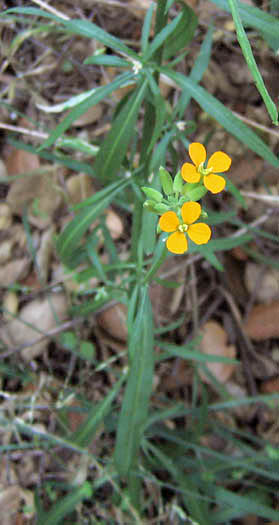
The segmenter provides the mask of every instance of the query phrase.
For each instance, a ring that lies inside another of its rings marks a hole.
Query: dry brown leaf
[[[243,327],[247,335],[253,339],[257,341],[262,341],[269,338],[274,338],[279,337],[279,301],[274,301],[269,304],[261,304],[254,307],[249,314],[247,319]]]
[[[38,155],[35,155],[23,150],[12,148],[10,153],[6,160],[6,165],[7,171],[9,175],[18,175],[26,172],[30,172],[39,168],[40,166],[40,160]]]
[[[255,294],[255,298],[259,303],[270,302],[273,300],[279,300],[279,271],[273,268],[266,268],[264,275],[262,272],[262,267],[256,263],[250,262],[245,266],[245,282],[247,289],[250,293]]]
[[[215,355],[231,358],[235,358],[236,354],[236,349],[234,345],[227,345],[227,334],[220,324],[214,321],[209,321],[202,327],[202,335],[203,337],[200,345],[200,349],[204,354]],[[208,362],[207,367],[211,373],[215,376],[218,381],[225,383],[232,375],[237,365],[217,362]],[[210,384],[211,383],[208,377],[202,372],[199,373],[203,381]]]
[[[9,229],[12,223],[12,213],[10,207],[7,203],[1,203],[0,206],[0,230],[5,230]]]
[[[102,312],[97,316],[97,321],[100,327],[113,337],[117,339],[122,341],[126,341],[128,336],[126,320],[127,321],[127,306],[121,303],[116,303],[118,304],[113,305]]]
[[[17,314],[18,310],[19,301],[18,296],[15,292],[11,291],[9,291],[4,295],[2,307],[4,311],[3,316],[5,320],[10,320]]]
[[[102,114],[103,108],[102,109],[102,104],[96,104],[98,105],[91,106],[83,115],[73,122],[72,127],[82,127],[97,122],[100,118]]]
[[[279,392],[279,379],[277,376],[276,378],[270,379],[263,382],[261,386],[261,393],[266,394],[271,394],[277,392]]]
[[[67,313],[67,303],[66,296],[62,294],[53,294],[42,300],[35,300],[29,303],[22,308],[19,318],[13,320],[1,329],[0,334],[6,344],[10,347],[16,347],[33,341],[39,337],[40,333],[45,334],[57,326],[56,318],[62,321],[66,319]],[[44,351],[50,341],[46,338],[32,346],[25,348],[21,354],[24,360],[29,361],[40,355]]]
[[[112,238],[112,239],[116,240],[120,238],[122,236],[123,232],[123,224],[121,219],[118,214],[111,209],[108,209],[106,213],[106,218],[105,222],[108,229]]]
[[[0,498],[1,518],[3,525],[13,525],[14,523],[15,513],[17,513],[20,507],[21,501],[21,490],[19,486],[15,485],[16,486],[11,486],[1,490],[0,493]]]
[[[71,176],[67,179],[66,184],[70,202],[73,205],[77,204],[81,202],[91,196],[94,192],[94,188],[93,184],[92,179],[88,174],[81,173],[81,174]]]
[[[53,250],[53,238],[55,231],[55,226],[53,225],[42,234],[40,247],[37,253],[37,263],[39,270],[39,275],[41,283],[46,284],[48,276],[51,257]]]
[[[30,176],[18,179],[12,183],[7,196],[7,202],[10,206],[12,211],[15,215],[22,215],[28,206],[29,221],[40,229],[47,227],[52,222],[52,215],[59,206],[61,202],[61,194],[57,189],[57,177],[54,175],[47,175],[38,175]]]
[[[30,266],[30,262],[29,258],[25,257],[23,258],[11,261],[0,267],[0,286],[5,287],[12,285],[16,281],[23,279],[27,274],[29,270]]]
[[[11,259],[12,254],[12,250],[13,246],[14,243],[12,239],[8,239],[3,241],[0,243],[0,264],[3,264],[7,262]]]

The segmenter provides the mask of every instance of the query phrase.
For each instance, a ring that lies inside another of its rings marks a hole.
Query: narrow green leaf
[[[148,40],[150,35],[152,20],[155,4],[153,3],[152,2],[146,13],[142,30],[141,37],[141,49],[143,56],[148,46]]]
[[[69,20],[64,19],[37,8],[30,8],[14,8],[4,11],[0,16],[4,16],[8,14],[17,13],[39,16],[51,19],[63,25],[69,32],[80,35],[80,36],[98,40],[108,47],[121,51],[127,55],[137,59],[137,54],[122,42],[122,41],[108,33],[93,23],[88,20],[75,19]]]
[[[159,92],[158,94],[154,96],[155,116],[155,123],[153,132],[150,143],[148,147],[147,153],[149,154],[150,152],[154,147],[157,141],[161,135],[166,116],[166,104],[165,100]]]
[[[200,51],[196,59],[189,76],[190,79],[197,84],[201,81],[202,77],[208,66],[211,54],[212,43],[213,35],[213,27],[211,26],[208,30],[206,35],[202,43]],[[176,104],[175,112],[178,116],[178,118],[182,118],[184,114],[186,108],[191,99],[191,96],[186,90],[182,92],[177,105]]]
[[[147,446],[158,461],[158,464],[168,471],[176,482],[184,497],[186,507],[189,511],[191,517],[191,521],[194,520],[199,525],[211,525],[210,517],[206,511],[206,502],[202,500],[198,488],[193,483],[188,475],[174,462],[172,458],[160,450],[159,446],[154,446],[148,442]]]
[[[175,31],[183,15],[181,12],[179,15],[168,24],[157,34],[152,42],[147,48],[146,52],[143,56],[144,61],[148,61],[157,50],[158,49],[164,44],[165,44],[166,39]]]
[[[119,76],[112,82],[107,85],[96,88],[93,93],[80,103],[72,109],[64,119],[60,123],[43,143],[40,147],[39,151],[52,145],[69,127],[73,122],[83,114],[91,107],[95,105],[115,90],[127,83],[126,82],[134,77],[134,74],[131,72],[126,72]]]
[[[226,510],[216,512],[216,523],[223,523],[227,521],[227,519],[236,518],[252,514],[256,516],[277,521],[279,518],[279,511],[273,509],[266,505],[255,500],[256,499],[239,495],[222,487],[215,487],[215,497],[219,504],[220,505],[225,503],[230,507]]]
[[[133,466],[138,455],[143,432],[147,417],[149,400],[152,388],[154,359],[153,354],[153,330],[152,309],[148,293],[148,287],[144,287],[141,291],[138,307],[138,311],[135,321],[134,330],[129,341],[130,353],[132,357],[127,384],[124,396],[121,413],[119,418],[115,454],[115,462],[118,470],[121,476],[127,476]]]
[[[243,27],[239,13],[237,4],[235,0],[228,0],[233,18],[236,28],[237,37],[245,59],[248,67],[251,73],[256,84],[257,89],[261,95],[268,112],[272,120],[273,124],[278,125],[278,112],[276,107],[267,90],[262,77],[258,68],[254,57],[252,51],[250,44]]]
[[[59,525],[62,521],[65,516],[74,511],[76,506],[84,499],[90,499],[92,496],[92,488],[90,483],[86,481],[81,486],[77,488],[73,488],[68,494],[58,501],[54,503],[50,511],[42,514],[36,525],[45,525],[48,523],[52,525]]]
[[[86,421],[80,426],[76,432],[71,435],[70,440],[77,445],[83,447],[89,445],[95,434],[99,426],[107,415],[111,409],[112,404],[119,391],[126,376],[123,374],[120,378],[114,385],[109,392],[105,399],[92,408],[89,413]]]
[[[119,112],[113,123],[110,131],[105,139],[95,160],[94,168],[98,176],[104,179],[113,178],[117,173],[120,167],[132,137],[135,132],[135,125],[140,107],[146,91],[147,85],[147,79],[139,85],[128,99]]]
[[[181,4],[181,11],[182,17],[176,27],[175,32],[172,32],[165,41],[164,49],[163,54],[163,60],[168,61],[171,57],[175,56],[192,41],[198,23],[198,19],[193,9],[186,4]]]
[[[105,197],[104,197],[92,207],[87,207],[77,214],[75,218],[67,225],[65,229],[58,238],[57,245],[57,249],[62,261],[66,264],[69,257],[73,251],[78,245],[83,235],[92,222],[98,218],[98,217],[108,205],[114,197],[123,187],[130,182],[126,180],[119,182],[118,186]]]
[[[203,363],[214,362],[219,362],[233,364],[238,364],[237,360],[223,356],[212,354],[205,354],[197,350],[194,346],[196,342],[197,347],[201,338],[197,338],[196,341],[192,341],[188,344],[184,345],[177,345],[170,343],[166,343],[163,341],[156,341],[157,345],[168,353],[169,357],[180,357],[186,360],[191,360]]]
[[[203,109],[214,118],[230,133],[256,153],[269,162],[272,166],[279,167],[279,160],[272,152],[268,146],[261,140],[259,136],[255,133],[239,119],[233,115],[234,114],[219,101],[202,87],[192,82],[190,78],[186,77],[180,73],[174,72],[166,67],[159,67],[160,72],[164,73],[177,83],[181,88],[187,90],[189,93]]]
[[[265,33],[278,39],[279,25],[279,20],[262,10],[258,8],[239,1],[238,6],[240,16],[245,26],[253,27],[261,32]],[[210,0],[223,10],[230,12],[228,0]]]
[[[129,62],[117,56],[111,55],[107,55],[103,54],[105,55],[94,55],[85,59],[83,63],[87,65],[93,64],[96,65],[100,65],[123,68],[122,67],[128,68],[126,67],[131,68],[131,62]]]

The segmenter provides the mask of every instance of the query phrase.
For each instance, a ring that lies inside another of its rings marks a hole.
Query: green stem
[[[135,262],[137,261],[138,253],[138,241],[141,235],[142,221],[143,206],[142,201],[137,198],[135,200],[133,214],[132,222],[131,245],[131,260]]]
[[[149,174],[149,167],[152,156],[152,151],[147,155],[147,150],[153,133],[155,118],[155,112],[153,104],[146,100],[145,107],[143,131],[141,144],[140,165],[144,166],[144,170],[143,177],[145,182]],[[143,208],[141,200],[136,198],[135,200],[132,224],[131,255],[131,260],[136,261],[138,257],[138,242],[141,235],[142,221]],[[155,26],[155,35],[160,32],[167,23],[168,15],[166,11],[167,0],[158,0],[156,13]],[[154,55],[154,61],[159,65],[161,64],[163,51],[163,46],[161,46]],[[154,79],[158,82],[159,78],[159,74],[154,72]],[[142,185],[139,180],[139,186]]]
[[[146,274],[143,281],[143,284],[145,284],[151,281],[164,261],[168,253],[166,246],[165,246],[163,251],[159,259],[156,261],[154,263]]]

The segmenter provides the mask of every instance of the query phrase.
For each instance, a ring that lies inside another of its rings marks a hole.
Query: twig
[[[27,128],[11,125],[1,122],[0,123],[0,129],[6,129],[10,131],[13,131],[18,133],[27,134],[35,137],[44,139],[48,138],[48,134],[41,132],[36,131],[34,130],[30,130]]]
[[[234,111],[232,111],[233,114],[241,120],[246,123],[252,126],[265,132],[275,136],[275,137],[279,138],[279,132],[273,129],[269,128],[250,119]]]
[[[279,202],[279,195],[269,195],[252,192],[241,191],[241,193],[243,196],[258,200],[269,203],[273,203],[278,204]]]
[[[52,7],[42,0],[32,0],[33,2],[34,3],[38,5],[47,11],[58,17],[62,18],[65,20],[70,20],[70,18],[66,15],[60,11],[57,10],[53,7]]]

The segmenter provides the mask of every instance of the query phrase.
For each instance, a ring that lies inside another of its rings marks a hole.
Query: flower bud
[[[176,174],[176,175],[173,182],[173,191],[176,193],[181,193],[183,188],[183,183],[184,185],[183,179],[182,179],[180,171]]]
[[[199,185],[195,183],[191,184],[192,183],[188,183],[184,185],[182,193],[188,200],[193,201],[197,201],[201,199],[207,192],[208,190],[203,185]]]
[[[173,194],[173,180],[171,176],[167,170],[161,166],[159,169],[159,172],[160,180],[163,190],[166,195],[170,195]]]
[[[141,187],[142,190],[148,198],[149,199],[156,202],[161,202],[163,198],[163,195],[158,191],[152,188],[148,187]]]

